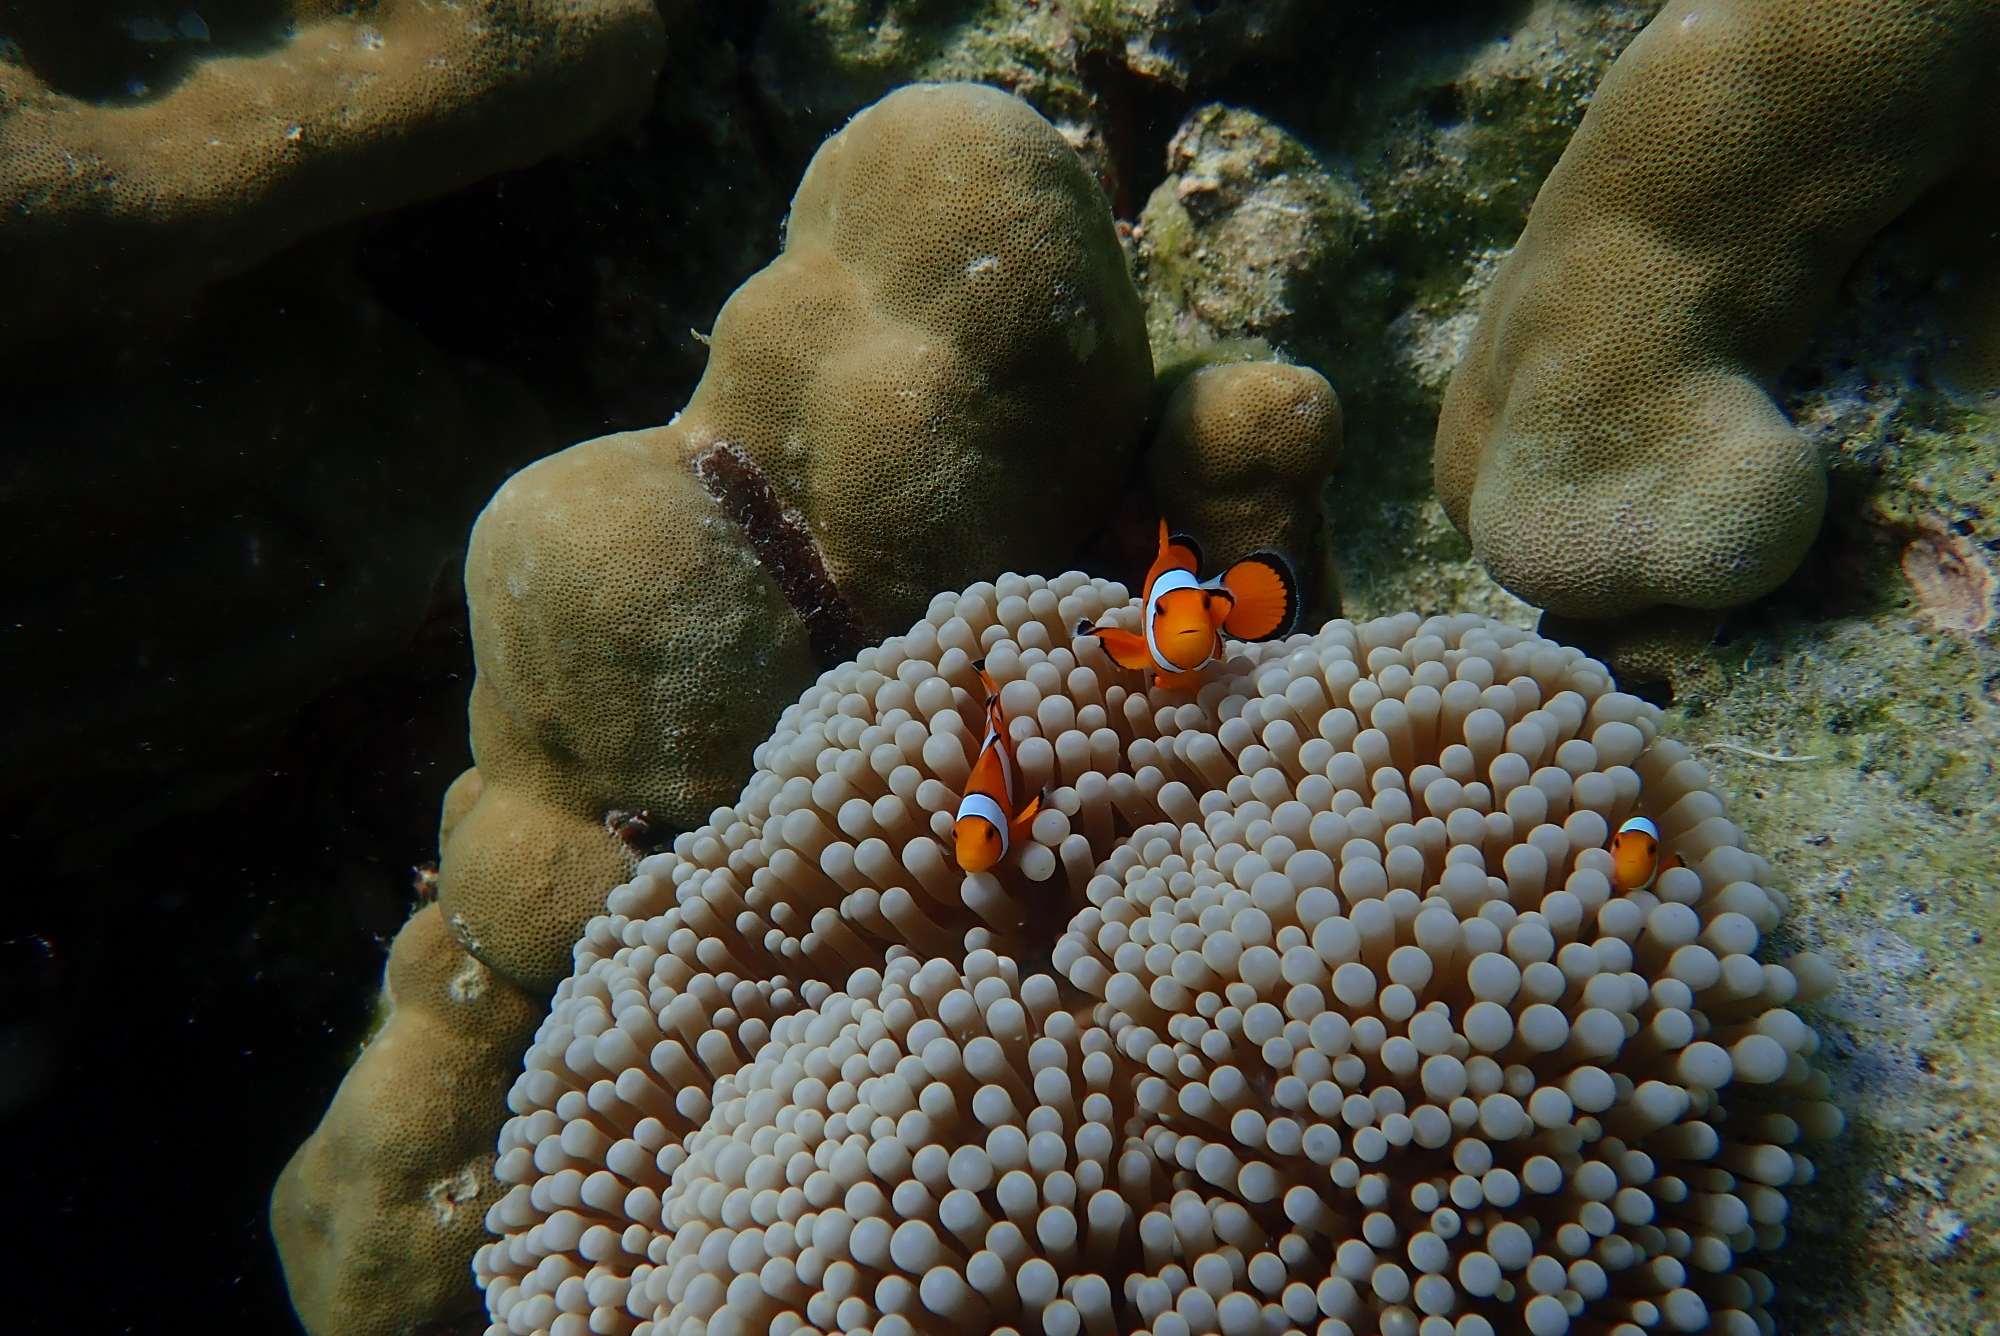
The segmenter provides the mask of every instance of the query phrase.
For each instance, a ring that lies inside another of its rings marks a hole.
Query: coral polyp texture
[[[1073,575],[1000,579],[934,600],[927,619],[826,675],[786,713],[742,796],[609,893],[512,1088],[496,1174],[507,1185],[475,1264],[497,1336],[989,1331],[1194,1336],[1486,1336],[1498,1332],[1770,1331],[1771,1284],[1749,1255],[1783,1244],[1788,1187],[1814,1175],[1800,1145],[1842,1129],[1796,1005],[1835,987],[1833,969],[1810,953],[1767,964],[1755,954],[1788,907],[1684,746],[1658,735],[1660,715],[1581,653],[1483,618],[1404,615],[1238,646],[1197,691],[1161,692],[1065,632],[1078,619],[1136,621],[1124,588]],[[1029,784],[1049,791],[1032,836],[987,874],[951,867],[948,831],[981,712],[972,659],[984,654]],[[1656,822],[1664,868],[1645,890],[1615,887],[1608,838],[1633,813]]]
[[[1529,602],[1570,618],[1612,618],[1652,605],[1720,609],[1768,592],[1793,571],[1817,532],[1826,495],[1823,459],[1774,402],[1769,388],[1833,305],[1837,287],[1871,237],[1923,198],[1949,199],[1989,173],[1991,116],[1983,90],[2000,29],[1990,5],[1913,0],[1775,4],[1674,0],[1618,58],[1538,196],[1522,236],[1495,276],[1470,345],[1448,388],[1436,440],[1437,496],[1495,578]],[[1987,346],[1992,275],[1983,228],[1936,242],[1960,264],[1939,286],[1963,291],[1974,344]]]

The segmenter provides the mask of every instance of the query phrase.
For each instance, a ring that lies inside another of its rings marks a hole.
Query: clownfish
[[[986,693],[987,730],[978,756],[971,769],[955,816],[954,831],[957,863],[967,873],[984,872],[1002,861],[1016,842],[1026,837],[1040,806],[1040,794],[1017,808],[1016,791],[1021,780],[999,701],[998,690],[980,660],[974,664]]]
[[[1291,633],[1301,608],[1297,579],[1287,559],[1273,551],[1260,551],[1241,559],[1220,575],[1204,582],[1196,578],[1202,555],[1193,538],[1170,534],[1165,521],[1160,521],[1160,551],[1144,583],[1144,634],[1080,623],[1076,632],[1098,638],[1114,663],[1131,670],[1153,669],[1159,684],[1172,689],[1197,685],[1200,671],[1223,654],[1224,634],[1242,641],[1271,640]]]
[[[1643,816],[1633,816],[1622,823],[1608,845],[1614,864],[1611,880],[1616,893],[1623,894],[1648,888],[1663,869],[1683,865],[1678,855],[1671,855],[1663,862],[1659,855],[1660,835],[1655,822]]]

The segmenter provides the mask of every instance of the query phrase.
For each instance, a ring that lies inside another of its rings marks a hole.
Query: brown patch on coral
[[[1902,551],[1898,564],[1917,595],[1919,616],[1940,630],[1975,633],[1987,630],[1994,623],[2000,580],[1982,547],[1938,516],[1924,516],[1919,523],[1920,532]]]
[[[604,822],[607,832],[618,838],[637,856],[642,857],[671,846],[673,831],[669,823],[647,810],[630,811],[614,808],[606,812]]]
[[[822,667],[831,667],[855,655],[869,640],[854,609],[836,585],[805,520],[798,510],[784,506],[763,470],[740,448],[723,441],[697,454],[692,461],[694,474],[704,489],[745,534],[757,556],[806,627],[814,655]]]
[[[1723,684],[1706,652],[1723,626],[1724,614],[1719,611],[1658,606],[1618,619],[1575,619],[1544,611],[1538,626],[1539,634],[1583,649],[1611,669],[1622,688],[1660,701],[1717,694]]]

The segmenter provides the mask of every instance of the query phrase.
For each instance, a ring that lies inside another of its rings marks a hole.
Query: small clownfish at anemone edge
[[[980,751],[968,777],[954,821],[955,854],[960,868],[967,873],[985,872],[999,863],[1027,833],[1040,808],[1040,794],[1020,805],[1016,794],[1021,781],[996,688],[981,659],[974,664],[986,694],[987,731]]]
[[[1077,634],[1097,637],[1115,664],[1136,671],[1153,668],[1157,683],[1171,689],[1197,686],[1202,669],[1222,655],[1225,634],[1241,641],[1264,641],[1290,634],[1301,610],[1298,582],[1289,562],[1280,553],[1259,550],[1207,581],[1197,579],[1202,553],[1193,538],[1172,534],[1161,520],[1159,553],[1145,581],[1143,634],[1080,623]]]
[[[1656,824],[1645,816],[1634,816],[1623,822],[1608,845],[1613,861],[1612,884],[1617,894],[1624,894],[1649,888],[1661,870],[1685,865],[1678,855],[1669,855],[1663,862],[1659,856],[1660,835]]]

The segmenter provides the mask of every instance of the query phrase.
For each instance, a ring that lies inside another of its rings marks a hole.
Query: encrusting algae
[[[1800,1144],[1839,1133],[1809,1027],[1787,1008],[1831,991],[1834,971],[1811,953],[1768,965],[1754,954],[1789,908],[1685,747],[1658,734],[1659,714],[1580,652],[1477,617],[1398,616],[1230,650],[1196,691],[1151,690],[1069,627],[1138,619],[1124,587],[1076,575],[1009,577],[934,599],[927,619],[825,675],[786,712],[738,801],[642,864],[589,925],[511,1094],[497,1175],[509,1185],[475,1264],[497,1336],[978,1330],[1419,1336],[1770,1329],[1771,1283],[1746,1255],[1784,1243],[1787,1187],[1813,1176]],[[962,874],[944,852],[982,710],[977,657],[991,674],[1027,785],[1049,793],[1028,840],[990,871]],[[1610,832],[1634,812],[1656,823],[1663,868],[1647,890],[1615,890]]]

